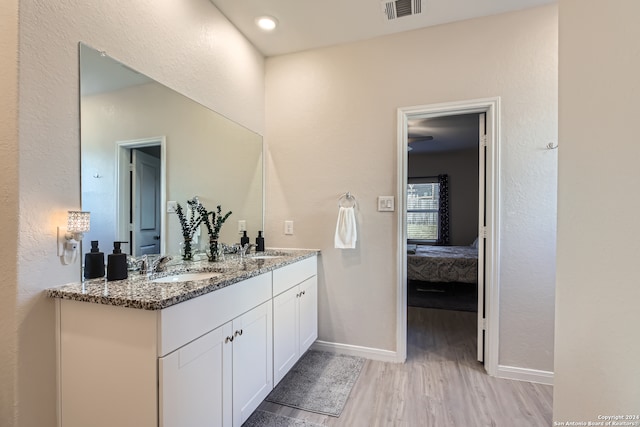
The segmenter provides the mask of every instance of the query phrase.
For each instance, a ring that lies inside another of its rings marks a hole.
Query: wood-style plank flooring
[[[328,426],[369,427],[377,426],[462,427],[546,427],[552,424],[552,386],[494,378],[487,375],[482,365],[475,360],[476,352],[475,336],[476,330],[476,313],[410,307],[408,311],[408,355],[406,364],[389,363],[367,360],[340,418],[311,413],[263,401],[259,409]]]

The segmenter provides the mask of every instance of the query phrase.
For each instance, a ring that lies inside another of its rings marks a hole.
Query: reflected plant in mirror
[[[81,196],[83,210],[92,212],[92,230],[84,236],[83,247],[88,249],[90,240],[104,241],[106,245],[114,241],[130,241],[131,256],[159,253],[177,255],[182,237],[179,221],[173,220],[175,201],[188,199],[197,193],[201,203],[211,206],[222,205],[232,210],[237,221],[245,221],[248,233],[254,235],[263,228],[263,149],[261,136],[117,61],[107,55],[81,43],[79,48],[80,65]],[[219,242],[235,243],[239,238],[237,227],[224,227],[219,236]]]

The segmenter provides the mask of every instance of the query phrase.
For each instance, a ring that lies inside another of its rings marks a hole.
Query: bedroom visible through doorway
[[[399,355],[406,358],[407,316],[408,306],[425,308],[477,312],[477,359],[485,363],[485,369],[494,376],[497,368],[497,255],[497,213],[498,138],[499,98],[492,99],[404,108],[398,110],[399,152],[399,209],[399,283]]]
[[[465,114],[409,119],[408,124],[408,146],[406,209],[407,221],[407,293],[408,305],[413,307],[478,312],[478,274],[479,170],[480,119],[484,120],[484,113]]]

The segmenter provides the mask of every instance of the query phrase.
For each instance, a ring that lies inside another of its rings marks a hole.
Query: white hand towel
[[[339,211],[334,240],[335,248],[346,249],[352,249],[356,247],[357,234],[356,225],[355,211],[354,207],[340,207]]]

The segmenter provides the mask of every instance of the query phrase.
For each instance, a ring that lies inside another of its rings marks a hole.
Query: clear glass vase
[[[214,262],[220,260],[221,256],[220,246],[219,245],[217,240],[209,240],[209,245],[207,249],[207,253],[208,259],[210,262]]]
[[[180,244],[180,253],[184,261],[189,261],[193,260],[193,243],[191,238],[189,238],[185,237],[183,241]]]

